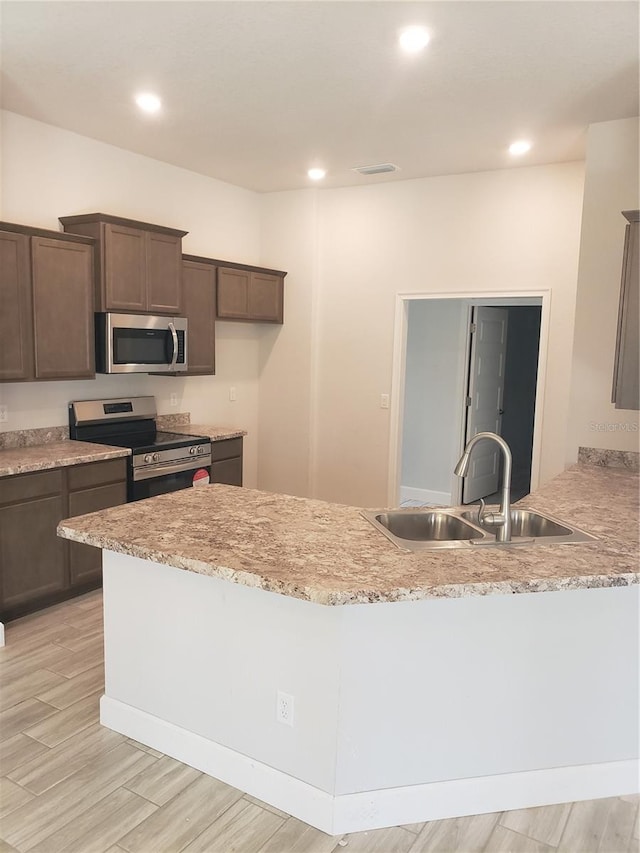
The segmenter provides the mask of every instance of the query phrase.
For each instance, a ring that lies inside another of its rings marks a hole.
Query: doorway
[[[516,500],[528,493],[537,481],[541,411],[535,400],[542,400],[543,371],[539,371],[543,322],[547,322],[542,295],[400,297],[400,324],[397,317],[395,373],[399,392],[395,400],[396,422],[392,429],[390,493],[392,505],[454,504],[473,502],[482,497],[496,503],[498,485],[501,481],[501,454],[492,455],[490,442],[482,442],[471,457],[477,459],[475,483],[463,493],[463,481],[452,473],[468,437],[482,430],[501,433],[513,451],[512,499]],[[486,323],[478,335],[478,317]]]

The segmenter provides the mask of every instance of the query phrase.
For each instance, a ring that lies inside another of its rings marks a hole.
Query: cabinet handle
[[[174,325],[172,322],[168,322],[168,327],[171,333],[173,342],[173,351],[172,358],[170,363],[172,367],[176,365],[178,356],[178,338],[176,330]]]

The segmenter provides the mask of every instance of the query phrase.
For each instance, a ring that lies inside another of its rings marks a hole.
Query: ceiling
[[[380,2],[333,0],[314,2],[245,1],[86,2],[2,0],[2,104],[3,108],[160,160],[260,192],[309,187],[308,168],[318,164],[329,171],[321,186],[334,187],[583,159],[588,124],[638,115],[638,2],[574,2]],[[433,38],[419,55],[404,55],[396,43],[399,30],[412,23],[427,26]],[[132,98],[139,90],[154,90],[163,100],[163,110],[153,117],[140,113]],[[386,162],[397,164],[402,171],[386,176],[362,177],[352,167]],[[531,152],[515,161],[507,152],[509,142],[525,137],[535,142]]]

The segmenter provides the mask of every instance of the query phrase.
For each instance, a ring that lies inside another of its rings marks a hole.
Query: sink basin
[[[422,541],[444,541],[475,538],[478,534],[477,529],[456,516],[437,511],[419,512],[407,512],[400,511],[381,513],[375,516],[376,521],[392,533],[400,538]]]
[[[595,537],[574,527],[545,515],[527,509],[511,508],[512,538],[516,542],[520,539],[543,540],[549,543],[553,542],[560,543],[581,542],[595,540]],[[478,522],[478,515],[477,511],[462,511],[461,517],[477,525],[492,535],[496,534],[499,526],[486,521]]]
[[[539,544],[565,544],[595,541],[596,537],[557,519],[526,509],[512,508],[512,541],[507,543],[496,542],[497,525],[486,522],[479,526],[477,510],[394,510],[362,511],[362,515],[377,529],[400,548],[413,551],[464,548],[479,546],[502,548],[513,546],[523,546]]]
[[[468,547],[472,540],[490,539],[489,535],[474,524],[462,519],[459,515],[443,511],[431,511],[389,510],[391,511],[362,512],[363,516],[392,541],[400,547],[409,548],[409,550]]]

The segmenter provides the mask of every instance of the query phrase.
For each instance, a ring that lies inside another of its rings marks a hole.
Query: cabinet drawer
[[[69,495],[69,516],[73,517],[99,511],[111,507],[126,503],[126,484],[122,482],[94,488]],[[101,549],[93,549],[99,551]]]
[[[212,461],[218,461],[240,456],[242,455],[242,445],[243,439],[241,438],[228,439],[216,441],[212,441],[211,448]]]
[[[69,491],[75,491],[101,484],[126,480],[126,458],[120,458],[116,459],[73,466],[68,469],[68,485]]]
[[[62,469],[54,469],[41,472],[12,476],[0,479],[0,504],[18,503],[49,495],[62,493]]]
[[[211,483],[225,484],[235,486],[242,486],[242,457],[234,457],[234,458],[213,462],[211,468]]]

